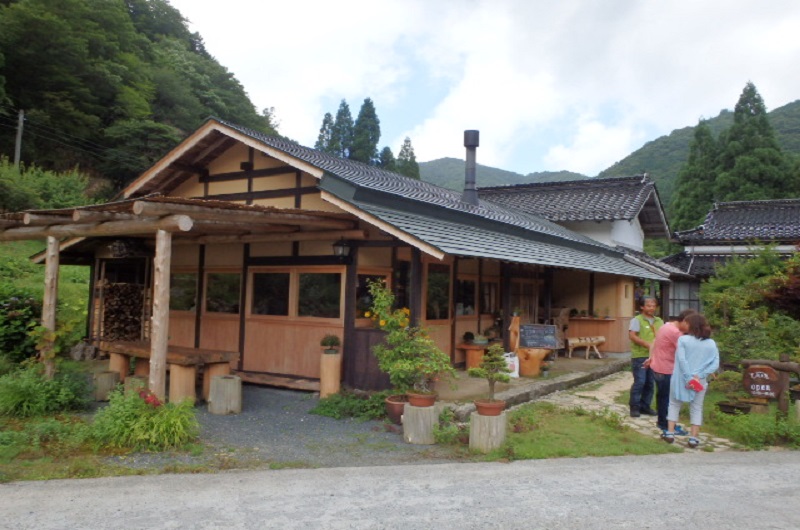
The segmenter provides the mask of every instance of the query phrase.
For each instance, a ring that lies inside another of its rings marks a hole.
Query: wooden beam
[[[274,176],[293,173],[296,169],[291,166],[286,165],[278,167],[223,173],[216,174],[200,177],[200,182],[220,182],[238,180],[243,180],[249,178],[254,178]]]
[[[230,193],[205,195],[201,197],[193,197],[199,198],[223,201],[234,201],[255,200],[293,197],[297,198],[303,195],[317,194],[320,190],[315,186],[308,186],[297,188],[290,188],[275,190],[254,191]]]
[[[174,245],[220,244],[223,243],[252,243],[275,242],[304,241],[320,241],[329,240],[334,241],[342,238],[352,240],[362,240],[367,238],[366,232],[362,230],[353,230],[339,231],[331,230],[329,231],[312,231],[304,232],[296,231],[289,233],[269,233],[259,234],[216,236],[203,236],[195,238],[182,238],[174,240]]]
[[[172,233],[164,230],[157,230],[156,235],[156,251],[154,260],[153,291],[153,303],[151,327],[151,343],[149,389],[160,399],[164,400],[166,393],[166,366],[169,332],[170,267],[171,263],[171,245]]]
[[[46,226],[59,224],[70,221],[71,216],[67,214],[45,214],[23,213],[23,224],[31,226]]]
[[[131,214],[125,213],[111,212],[91,210],[73,210],[72,219],[75,222],[81,222],[85,223],[96,222],[120,221],[139,220],[143,220],[142,217]]]
[[[45,345],[41,349],[40,353],[40,358],[43,362],[45,367],[45,373],[48,379],[52,378],[55,372],[54,348],[56,325],[56,313],[58,286],[59,252],[59,241],[54,237],[47,237],[44,297],[42,311],[42,326],[49,331],[53,333],[52,338],[48,338]]]
[[[193,223],[192,219],[184,215],[172,215],[155,221],[147,219],[132,221],[116,221],[101,223],[69,224],[44,227],[40,226],[34,227],[25,227],[8,229],[0,232],[0,241],[11,241],[37,239],[43,239],[51,236],[56,237],[79,237],[133,235],[151,234],[157,230],[186,232],[192,229]]]
[[[0,219],[0,228],[5,227],[9,227],[18,226],[22,224],[22,221],[18,220],[4,219]]]
[[[134,201],[133,212],[138,215],[157,216],[180,214],[191,216],[192,219],[197,220],[256,223],[271,224],[289,224],[299,226],[322,226],[334,229],[347,229],[353,227],[354,221],[339,218],[334,214],[329,216],[287,212],[276,210],[269,211],[226,209],[192,205],[156,202]]]

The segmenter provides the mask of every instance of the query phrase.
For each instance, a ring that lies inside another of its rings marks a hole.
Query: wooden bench
[[[605,343],[606,339],[602,336],[595,336],[593,337],[589,337],[567,338],[567,344],[568,348],[567,355],[570,359],[572,357],[572,353],[575,348],[586,347],[585,359],[590,359],[590,351],[593,349],[598,358],[604,358],[597,348],[597,346]]]
[[[229,375],[231,371],[231,363],[239,360],[239,353],[235,352],[174,346],[169,346],[166,360],[170,374],[169,385],[169,402],[177,402],[190,397],[196,400],[195,387],[198,367],[203,367],[203,384],[202,397],[205,401],[209,398],[211,378],[217,375]],[[109,353],[109,370],[120,372],[120,382],[124,383],[125,376],[130,372],[130,358],[148,359],[147,363],[136,363],[135,375],[149,376],[150,343],[146,342],[116,341],[101,341],[98,349]]]

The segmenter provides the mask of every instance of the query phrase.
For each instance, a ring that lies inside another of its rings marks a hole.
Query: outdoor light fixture
[[[342,238],[333,244],[334,255],[338,257],[344,257],[348,256],[350,251],[350,247],[348,243]]]

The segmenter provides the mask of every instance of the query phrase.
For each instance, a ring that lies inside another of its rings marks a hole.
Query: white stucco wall
[[[622,245],[637,250],[643,250],[644,233],[637,218],[631,222],[622,220],[614,221],[603,221],[599,222],[591,221],[561,223],[564,227],[611,246]]]

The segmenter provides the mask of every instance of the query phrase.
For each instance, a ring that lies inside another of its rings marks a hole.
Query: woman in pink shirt
[[[674,320],[663,325],[657,332],[650,350],[650,354],[647,364],[653,373],[656,389],[657,417],[658,415],[657,425],[663,431],[667,431],[667,413],[669,402],[670,381],[674,369],[675,357],[678,340],[688,330],[685,319],[688,315],[696,313],[694,309],[685,309]],[[675,433],[684,434],[686,433],[677,425]]]

